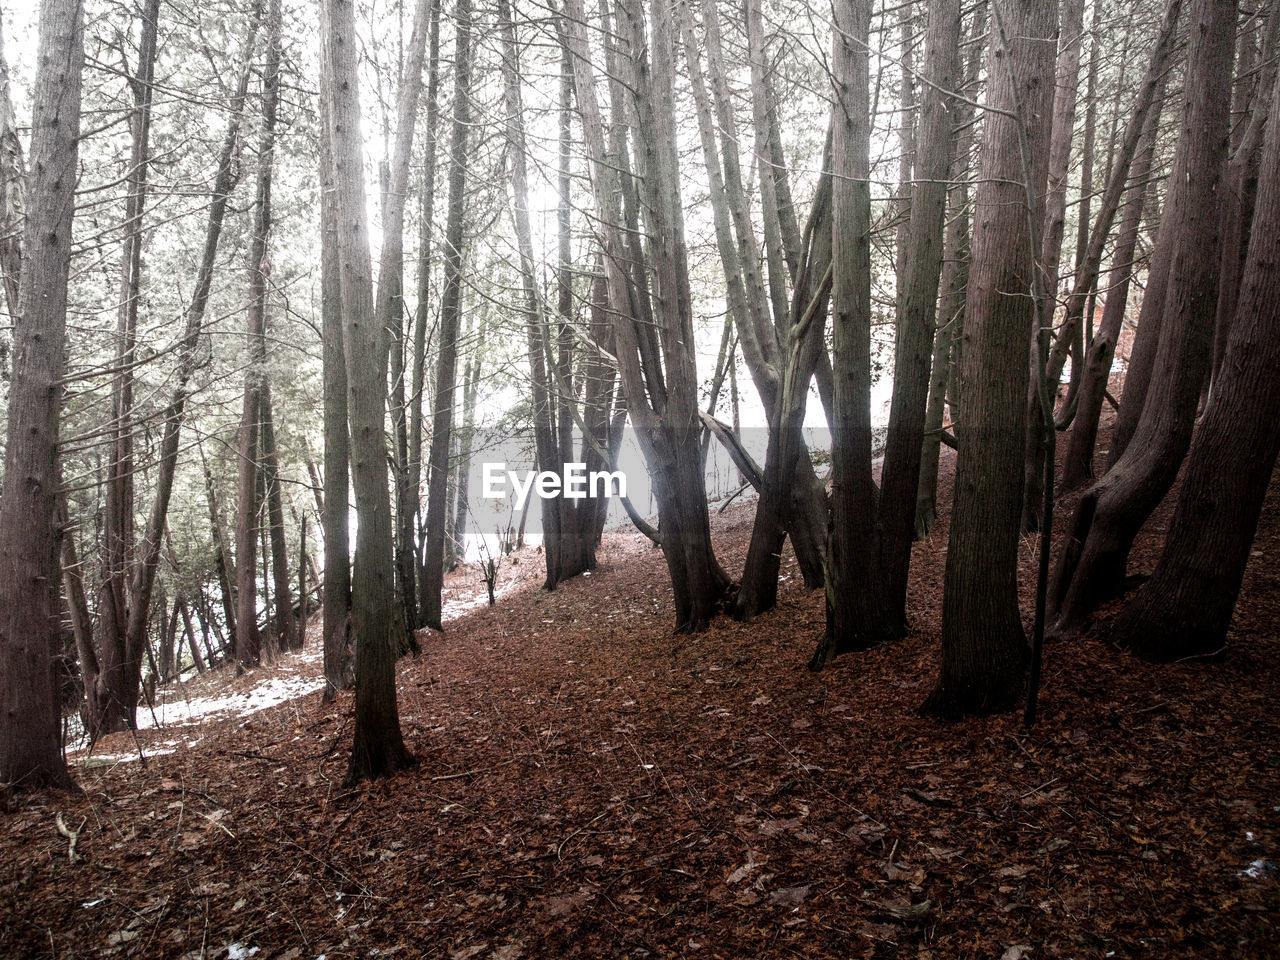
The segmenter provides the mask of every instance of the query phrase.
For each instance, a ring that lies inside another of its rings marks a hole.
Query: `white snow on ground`
[[[323,687],[323,652],[318,630],[310,630],[304,651],[282,655],[270,667],[253,673],[259,682],[247,690],[221,692],[215,695],[188,697],[185,683],[176,683],[159,690],[153,709],[143,699],[137,712],[138,730],[157,729],[174,732],[175,736],[158,746],[146,746],[142,751],[145,756],[163,755],[195,746],[201,741],[200,727],[203,723],[245,717],[316,692]],[[469,571],[463,586],[454,583],[445,588],[442,606],[442,620],[447,623],[488,604],[487,590],[478,575],[472,578]],[[139,749],[121,753],[86,753],[83,733],[78,716],[68,718],[66,736],[69,761],[88,766],[103,766],[139,760]],[[504,564],[494,598],[499,599],[525,585],[527,579],[512,575],[512,568]],[[194,679],[190,670],[182,679],[189,681]]]

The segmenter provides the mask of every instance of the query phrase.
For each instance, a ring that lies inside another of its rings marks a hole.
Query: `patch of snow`
[[[1250,863],[1250,865],[1239,873],[1240,877],[1255,880],[1261,880],[1275,875],[1277,871],[1277,866],[1274,862],[1263,859],[1256,859]]]
[[[227,960],[247,960],[260,952],[260,948],[256,946],[252,947],[247,947],[239,942],[233,942],[227,946]]]

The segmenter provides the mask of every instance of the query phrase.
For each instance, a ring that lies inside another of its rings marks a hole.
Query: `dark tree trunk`
[[[1093,610],[1121,590],[1132,540],[1171,486],[1189,445],[1201,388],[1210,365],[1217,290],[1221,188],[1229,136],[1230,95],[1236,9],[1234,0],[1197,0],[1190,12],[1191,34],[1183,122],[1173,167],[1171,193],[1180,194],[1167,203],[1157,247],[1168,243],[1171,253],[1161,336],[1154,362],[1156,374],[1146,395],[1143,413],[1127,450],[1103,478],[1082,496],[1068,530],[1068,537],[1054,574],[1050,608],[1059,634],[1080,630]]]
[[[877,520],[876,489],[872,473],[871,380],[870,196],[869,173],[870,123],[867,38],[870,18],[870,0],[839,0],[834,11],[833,64],[835,96],[832,153],[833,197],[833,273],[832,306],[834,373],[831,518],[827,553],[826,632],[810,665],[817,669],[833,656],[901,636],[902,627],[890,614],[886,585],[879,562],[881,533]]]
[[[0,499],[0,782],[26,789],[44,787],[73,788],[60,745],[59,706],[53,664],[61,645],[56,605],[58,540],[56,510],[58,428],[62,394],[68,285],[80,123],[81,78],[83,63],[83,9],[79,0],[44,0],[41,8],[38,65],[33,94],[32,167],[24,242],[25,258],[19,289],[21,323],[16,326],[13,375],[8,397],[3,493]]]
[[[214,547],[215,566],[219,582],[219,589],[224,619],[233,650],[236,631],[236,622],[235,615],[236,603],[232,584],[237,581],[226,556],[223,526],[215,494],[212,474],[206,461],[204,465],[205,483]]]
[[[1265,143],[1259,167],[1260,180],[1237,313],[1212,398],[1192,444],[1174,516],[1155,572],[1123,609],[1109,634],[1115,642],[1149,660],[1170,661],[1213,654],[1223,648],[1280,446],[1280,86],[1273,93]]]
[[[949,94],[960,82],[959,42],[961,31],[959,0],[934,0],[929,4],[924,71],[915,162],[917,182],[912,185],[905,242],[892,397],[880,494],[881,560],[890,616],[905,632],[907,588],[917,501],[942,259],[948,172],[953,146],[953,101]]]
[[[1063,461],[1063,473],[1059,489],[1062,494],[1078,489],[1094,478],[1093,462],[1097,433],[1115,351],[1125,316],[1144,206],[1154,193],[1154,184],[1148,182],[1163,103],[1163,83],[1146,118],[1141,140],[1131,172],[1129,194],[1126,199],[1107,284],[1102,317],[1097,331],[1085,355],[1075,414]]]
[[[350,644],[351,590],[350,539],[350,440],[347,411],[347,378],[343,342],[342,288],[338,233],[339,226],[333,151],[328,131],[332,123],[330,102],[326,96],[319,97],[321,124],[320,151],[321,189],[321,289],[324,432],[324,488],[322,521],[325,555],[322,589],[323,666],[326,683],[323,698],[327,703],[353,684],[353,658]]]
[[[22,262],[22,240],[27,176],[21,140],[11,98],[8,67],[3,48],[3,26],[0,24],[0,282],[3,286],[8,312],[17,317],[19,310],[19,290]],[[9,343],[7,337],[0,337],[0,381],[8,381],[8,357]]]
[[[429,467],[426,547],[425,552],[423,623],[434,629],[442,629],[441,610],[448,500],[449,456],[452,441],[456,386],[457,342],[461,312],[466,174],[469,161],[467,146],[470,121],[471,55],[471,0],[459,0],[454,13],[456,22],[455,83],[450,155],[448,215],[445,240],[444,273],[438,340],[439,348],[436,376]]]
[[[356,685],[354,733],[347,783],[389,776],[415,762],[404,744],[399,721],[395,677],[396,651],[405,629],[402,606],[396,600],[394,574],[394,537],[388,481],[388,454],[385,431],[389,335],[375,319],[365,200],[354,4],[349,0],[325,0],[322,6],[322,96],[329,99],[327,118],[335,186],[344,348],[348,388],[347,414],[351,440],[351,461],[358,522],[352,582],[352,624],[356,645]]]
[[[1055,55],[1056,3],[1021,0],[993,5],[988,78],[988,104],[1007,113],[986,115],[974,205],[972,253],[965,312],[962,392],[964,412],[955,429],[959,446],[946,570],[943,615],[943,658],[938,685],[921,709],[941,717],[1011,709],[1021,695],[1028,655],[1017,596],[1018,550],[1022,502],[1022,470],[1031,341],[1037,290],[1033,257],[1039,238],[1032,231],[1042,220],[1048,161],[1049,121]]]

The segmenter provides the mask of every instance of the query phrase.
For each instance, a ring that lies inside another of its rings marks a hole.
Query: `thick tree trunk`
[[[385,429],[389,335],[376,320],[373,303],[358,82],[358,53],[354,5],[350,0],[324,0],[321,10],[323,47],[321,96],[328,99],[326,135],[329,139],[335,188],[344,349],[348,389],[347,414],[351,440],[351,461],[358,522],[352,582],[352,624],[356,647],[355,725],[347,782],[385,777],[415,762],[404,744],[399,721],[395,677],[396,651],[404,631],[403,607],[396,601],[394,575],[394,537],[388,481],[388,456]]]
[[[1171,181],[1182,188],[1165,210],[1158,247],[1169,233],[1171,252],[1165,315],[1144,411],[1128,448],[1103,479],[1085,493],[1078,505],[1054,577],[1050,608],[1059,634],[1080,630],[1093,610],[1121,590],[1132,540],[1171,486],[1189,445],[1201,388],[1210,364],[1217,289],[1221,191],[1229,136],[1230,95],[1236,9],[1234,0],[1197,0],[1190,11],[1191,35],[1183,121]]]
[[[448,500],[449,456],[452,440],[456,393],[457,342],[462,303],[462,284],[466,175],[469,159],[467,144],[470,118],[471,60],[471,0],[459,0],[454,15],[457,23],[453,117],[450,151],[448,216],[446,228],[443,288],[442,292],[429,468],[423,623],[436,630],[442,629],[441,610]]]
[[[1055,54],[1052,39],[1057,28],[1057,3],[1018,0],[993,4],[991,52],[988,61],[988,104],[997,111],[986,115],[974,207],[972,253],[966,304],[963,362],[963,415],[955,428],[959,447],[945,581],[943,616],[943,658],[938,685],[922,707],[925,712],[942,716],[1010,710],[1021,695],[1028,655],[1017,596],[1018,551],[1022,501],[1022,468],[1031,339],[1038,290],[1034,260],[1047,177],[1050,105]]]
[[[870,0],[842,0],[835,4],[833,42],[834,125],[832,147],[833,205],[833,273],[832,306],[834,388],[832,449],[832,511],[827,552],[826,631],[810,665],[818,669],[833,656],[901,636],[902,626],[890,615],[886,585],[879,562],[881,533],[877,520],[876,489],[872,473],[871,378],[870,198],[869,169],[870,132],[868,35],[870,16]]]
[[[1110,633],[1112,640],[1148,659],[1170,661],[1213,654],[1223,648],[1249,557],[1256,529],[1280,447],[1280,86],[1273,92],[1265,145],[1261,155],[1259,188],[1238,308],[1212,398],[1191,447],[1177,505],[1155,573],[1123,608]]]
[[[62,395],[68,286],[80,124],[83,47],[83,10],[80,0],[44,0],[41,7],[38,65],[33,93],[32,170],[19,297],[21,323],[16,326],[13,375],[8,397],[3,493],[0,499],[0,782],[24,789],[73,787],[61,749],[59,713],[53,662],[61,647],[56,605],[58,540],[56,513],[58,426]]]

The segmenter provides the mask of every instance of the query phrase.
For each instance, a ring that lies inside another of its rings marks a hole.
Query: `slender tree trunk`
[[[24,226],[26,183],[27,178],[23,149],[11,98],[8,65],[4,54],[3,25],[0,23],[0,284],[4,288],[6,306],[12,319],[19,314],[19,291],[22,262],[22,238]],[[9,381],[8,363],[9,343],[7,336],[0,336],[0,381]]]
[[[132,558],[134,513],[133,458],[133,368],[136,350],[136,331],[141,282],[143,224],[150,156],[149,141],[159,2],[150,0],[141,17],[138,67],[128,78],[134,101],[130,120],[132,140],[127,188],[117,321],[115,357],[116,372],[112,389],[112,414],[103,515],[102,580],[99,595],[101,660],[103,671],[93,695],[103,701],[91,711],[101,726],[93,734],[114,732],[132,724],[138,694],[130,691],[133,668],[126,640],[130,610],[128,582]]]
[[[1210,366],[1216,301],[1222,182],[1229,138],[1230,96],[1236,10],[1235,0],[1196,0],[1190,11],[1191,35],[1182,129],[1173,166],[1173,183],[1182,187],[1166,208],[1159,232],[1170,235],[1171,257],[1162,330],[1143,413],[1128,448],[1105,477],[1086,492],[1077,506],[1055,573],[1050,607],[1058,633],[1076,632],[1099,604],[1114,596],[1122,586],[1128,554],[1135,536],[1172,484],[1189,445],[1202,384]]]
[[[948,171],[952,155],[954,102],[949,94],[960,84],[959,39],[962,31],[959,0],[934,0],[929,5],[918,136],[911,139],[916,151],[917,181],[910,188],[908,228],[905,240],[892,398],[879,503],[882,542],[881,564],[890,607],[887,613],[905,632],[907,587],[917,499],[942,260]]]
[[[472,0],[458,0],[454,14],[456,22],[455,85],[450,155],[449,204],[445,241],[444,278],[440,312],[439,345],[429,466],[425,584],[424,624],[434,629],[441,629],[441,593],[443,582],[450,450],[452,438],[456,388],[457,341],[461,311],[466,179],[469,160],[467,145],[470,121]]]
[[[424,626],[422,611],[427,607],[427,591],[425,572],[425,532],[421,523],[422,450],[423,446],[423,408],[427,393],[426,382],[427,333],[429,312],[435,191],[438,116],[439,108],[439,47],[441,0],[432,0],[428,61],[427,99],[423,151],[424,156],[417,289],[418,299],[414,321],[414,339],[409,421],[409,479],[408,486],[413,492],[417,547],[415,559],[418,594],[414,621],[409,625],[415,629]]]
[[[206,460],[204,466],[206,494],[210,515],[211,528],[214,545],[214,560],[219,582],[219,588],[224,618],[233,649],[236,632],[236,603],[232,585],[238,581],[227,559],[223,532],[223,526],[215,494],[212,474]],[[201,449],[202,461],[204,455]]]
[[[3,493],[0,499],[0,782],[23,788],[73,788],[61,749],[59,711],[53,662],[61,647],[55,602],[58,547],[56,517],[58,427],[62,393],[68,287],[80,123],[81,78],[83,63],[83,9],[79,0],[42,0],[38,63],[33,96],[32,165],[19,301],[22,323],[16,326],[13,375],[8,397]]]
[[[321,122],[320,150],[321,196],[321,289],[324,432],[324,505],[321,518],[325,549],[322,594],[323,662],[325,681],[324,702],[331,702],[354,682],[351,644],[350,485],[350,439],[347,410],[347,377],[343,341],[343,302],[338,232],[337,184],[331,138],[327,135],[332,125],[331,106],[327,95],[318,98]]]
[[[1062,4],[1049,156],[1048,188],[1041,239],[1040,265],[1044,294],[1038,304],[1037,328],[1052,331],[1058,303],[1059,270],[1065,227],[1066,201],[1071,150],[1074,139],[1080,57],[1083,43],[1084,0],[1063,0]],[[1034,376],[1029,385],[1023,492],[1022,530],[1032,532],[1040,530],[1046,454],[1045,422],[1036,412],[1039,408],[1038,388]],[[1064,323],[1059,342],[1068,344],[1076,339]],[[1058,377],[1050,377],[1055,396]]]
[[[1093,461],[1098,429],[1113,359],[1125,316],[1144,207],[1148,201],[1154,199],[1154,184],[1149,182],[1155,145],[1163,103],[1163,82],[1157,92],[1155,104],[1146,117],[1140,145],[1132,169],[1129,192],[1125,205],[1107,282],[1103,313],[1098,329],[1082,362],[1084,367],[1074,420],[1064,456],[1060,493],[1065,494],[1080,488],[1094,478]]]
[[[190,607],[185,596],[182,596],[180,604],[180,610],[183,621],[183,626],[193,664],[199,674],[206,673],[206,666],[202,658],[198,647],[192,622]]]
[[[1259,165],[1260,181],[1237,313],[1213,395],[1191,447],[1174,517],[1154,573],[1122,610],[1110,633],[1113,640],[1150,660],[1172,661],[1215,653],[1223,647],[1250,554],[1255,532],[1280,448],[1280,84],[1273,84],[1266,138]]]
[[[942,716],[1010,710],[1021,694],[1029,655],[1017,597],[1018,551],[1022,501],[1022,468],[1031,339],[1038,288],[1035,273],[1048,163],[1050,103],[1055,54],[1052,39],[1058,26],[1056,3],[1033,0],[993,0],[987,101],[995,111],[986,115],[974,205],[972,255],[965,311],[965,348],[963,352],[963,416],[955,428],[959,445],[946,571],[943,614],[943,659],[937,687],[922,707],[925,712]]]
[[[261,432],[260,442],[270,550],[275,618],[275,641],[279,652],[300,649],[301,635],[293,612],[281,486],[272,407],[270,385],[264,381]]]
[[[413,629],[417,621],[414,538],[418,493],[410,467],[411,455],[406,387],[406,346],[403,289],[404,248],[403,243],[405,211],[408,198],[410,166],[418,104],[421,94],[428,36],[431,31],[431,0],[417,0],[398,103],[394,145],[390,165],[390,177],[383,212],[383,237],[375,309],[378,320],[392,333],[391,364],[392,370],[391,417],[395,443],[396,537],[395,558],[398,594],[404,609],[403,619],[407,628],[400,653],[418,649]]]
[[[403,743],[399,720],[395,679],[396,649],[404,631],[403,606],[396,601],[394,575],[394,536],[388,486],[388,457],[385,429],[389,336],[375,319],[364,181],[354,4],[349,0],[322,0],[322,97],[328,98],[327,128],[334,174],[345,360],[348,386],[347,414],[351,440],[351,461],[358,522],[352,582],[352,623],[356,646],[355,726],[347,782],[389,776],[415,762]]]

